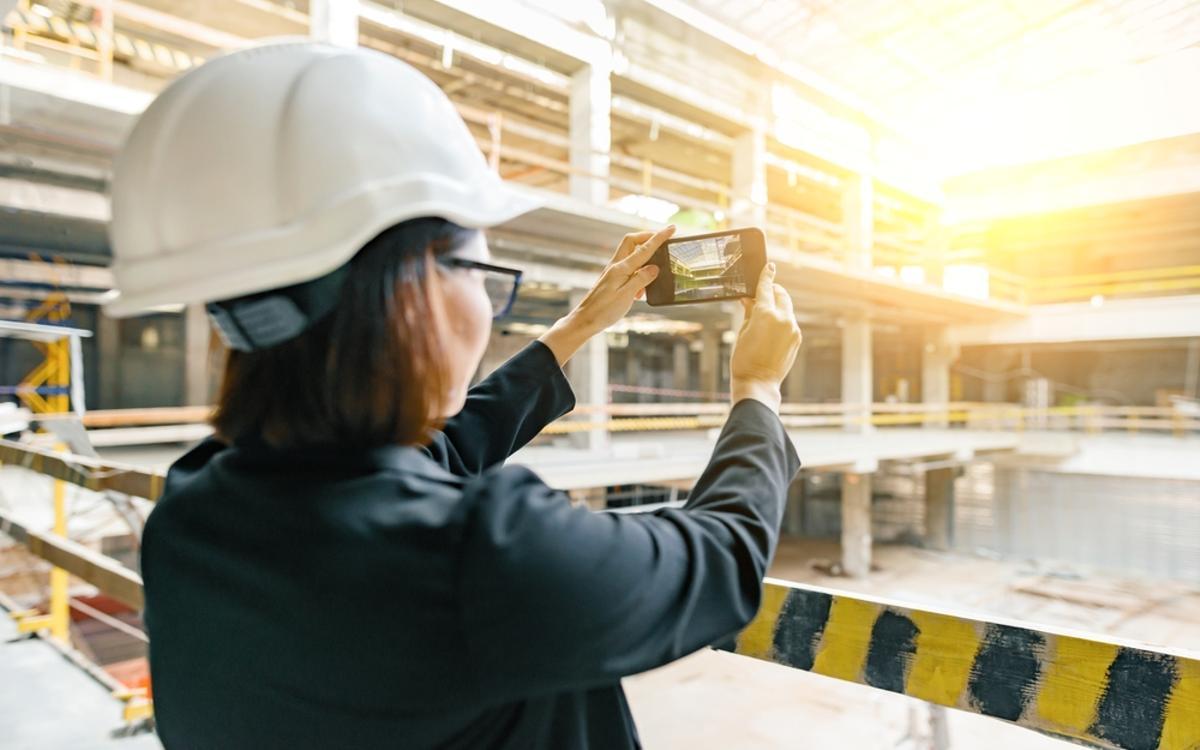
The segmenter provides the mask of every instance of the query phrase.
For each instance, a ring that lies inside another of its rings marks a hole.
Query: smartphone
[[[684,237],[673,237],[663,244],[649,262],[659,266],[659,275],[646,287],[646,300],[649,305],[657,306],[703,302],[754,296],[759,276],[766,262],[765,239],[761,229],[750,227]]]

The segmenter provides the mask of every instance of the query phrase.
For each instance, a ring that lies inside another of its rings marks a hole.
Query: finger
[[[775,300],[773,288],[773,284],[775,275],[775,264],[772,262],[768,262],[760,274],[757,286],[755,300],[757,305],[767,309],[774,309],[775,305]]]
[[[635,299],[639,300],[644,298],[645,296],[645,290],[644,288],[639,290],[638,291],[635,295]]]
[[[752,314],[755,302],[753,298],[747,297],[741,297],[740,301],[743,308],[744,316],[744,320],[749,318]]]
[[[622,262],[628,266],[630,271],[640,267],[647,263],[660,246],[675,232],[675,225],[669,225],[656,232],[642,243],[636,246],[633,250]]]
[[[625,235],[617,247],[610,262],[615,263],[620,261],[627,257],[637,245],[644,242],[653,236],[653,231],[644,231]]]
[[[778,284],[773,284],[773,289],[775,301],[776,309],[781,312],[787,317],[794,317],[793,304],[790,295],[782,285]]]

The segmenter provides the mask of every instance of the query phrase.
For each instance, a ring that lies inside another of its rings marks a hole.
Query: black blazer
[[[640,747],[619,680],[732,637],[753,617],[761,599],[761,581],[775,548],[787,488],[800,464],[777,415],[751,398],[735,404],[685,508],[617,515],[570,506],[566,495],[545,485],[530,469],[501,462],[576,403],[567,380],[547,346],[535,340],[471,390],[464,408],[426,448],[390,446],[356,452],[333,446],[280,453],[258,444],[228,446],[208,439],[175,463],[144,531],[142,559],[155,709],[159,734],[167,748],[602,748]]]

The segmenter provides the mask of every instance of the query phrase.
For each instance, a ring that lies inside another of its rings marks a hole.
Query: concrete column
[[[845,181],[842,198],[843,218],[845,233],[846,263],[853,268],[868,269],[872,267],[873,230],[874,223],[873,208],[874,185],[870,175],[857,174],[850,177]]]
[[[729,317],[730,325],[730,330],[734,332],[735,336],[740,329],[745,319],[745,312],[740,301],[735,300],[723,303]]]
[[[112,409],[120,407],[121,356],[120,321],[98,310],[96,314],[99,380],[99,397],[97,407],[103,409]]]
[[[700,353],[700,385],[699,390],[712,394],[719,391],[721,372],[721,331],[707,326],[701,333],[702,347]],[[716,398],[709,394],[708,398]]]
[[[804,384],[806,373],[806,348],[803,344],[799,350],[792,368],[787,375],[784,383],[783,394],[786,401],[791,402],[801,402],[804,398]]]
[[[804,516],[805,482],[803,476],[798,476],[788,488],[787,497],[782,525],[782,532],[794,536],[802,536],[804,532]]]
[[[950,401],[950,386],[951,366],[958,356],[957,347],[949,342],[945,325],[926,330],[922,353],[922,400],[924,404],[947,408]],[[943,415],[925,421],[925,426],[943,428],[949,425],[948,419]]]
[[[310,0],[310,36],[314,39],[345,47],[358,47],[358,29],[359,0]]]
[[[754,128],[734,138],[731,162],[731,192],[730,217],[734,226],[764,226],[766,219],[767,189],[766,170],[766,135],[764,126],[756,124]]]
[[[872,480],[870,474],[847,473],[842,475],[842,533],[841,537],[842,557],[842,567],[845,574],[853,578],[866,578],[870,572],[872,539],[871,532],[871,492]]]
[[[184,311],[184,386],[183,391],[185,405],[208,405],[210,401],[209,394],[209,356],[211,336],[210,324],[203,304],[189,304]]]
[[[633,345],[633,338],[631,335],[629,344],[625,350],[625,381],[627,385],[634,386],[640,385],[641,375],[641,364],[636,351]],[[630,401],[640,402],[644,401],[643,394],[637,393],[630,393]]]
[[[982,392],[984,401],[989,403],[1006,401],[1008,383],[1002,376],[1010,369],[1011,359],[1010,353],[999,349],[994,349],[987,352],[985,356],[984,368],[990,377],[983,382]]]
[[[1189,340],[1185,370],[1184,395],[1193,399],[1200,398],[1200,337]]]
[[[954,481],[958,471],[954,466],[929,470],[925,472],[925,543],[928,548],[945,551],[952,549],[953,545],[954,519]]]
[[[609,153],[611,146],[610,108],[611,102],[610,70],[606,64],[594,63],[583,67],[571,76],[569,96],[569,160],[574,173],[569,176],[569,190],[572,197],[594,204],[605,204],[608,200]]]
[[[591,337],[567,363],[567,375],[575,392],[577,405],[602,406],[608,404],[608,351],[606,334],[602,332]],[[608,431],[602,426],[608,417],[601,413],[593,413],[587,419],[595,424],[587,431],[572,433],[572,443],[577,447],[606,452],[609,444]],[[570,296],[570,308],[577,307],[587,290],[574,290]]]
[[[869,320],[864,317],[845,322],[842,332],[842,403],[847,406],[844,426],[847,431],[866,432],[871,430],[870,417],[873,394],[872,334]]]
[[[673,343],[672,375],[672,389],[690,390],[690,353],[687,340],[679,340]]]

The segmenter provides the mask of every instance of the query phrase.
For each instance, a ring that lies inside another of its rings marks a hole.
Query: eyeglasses
[[[453,256],[436,256],[436,262],[448,267],[477,269],[484,272],[484,287],[492,306],[493,319],[501,318],[510,311],[518,289],[523,271]]]

